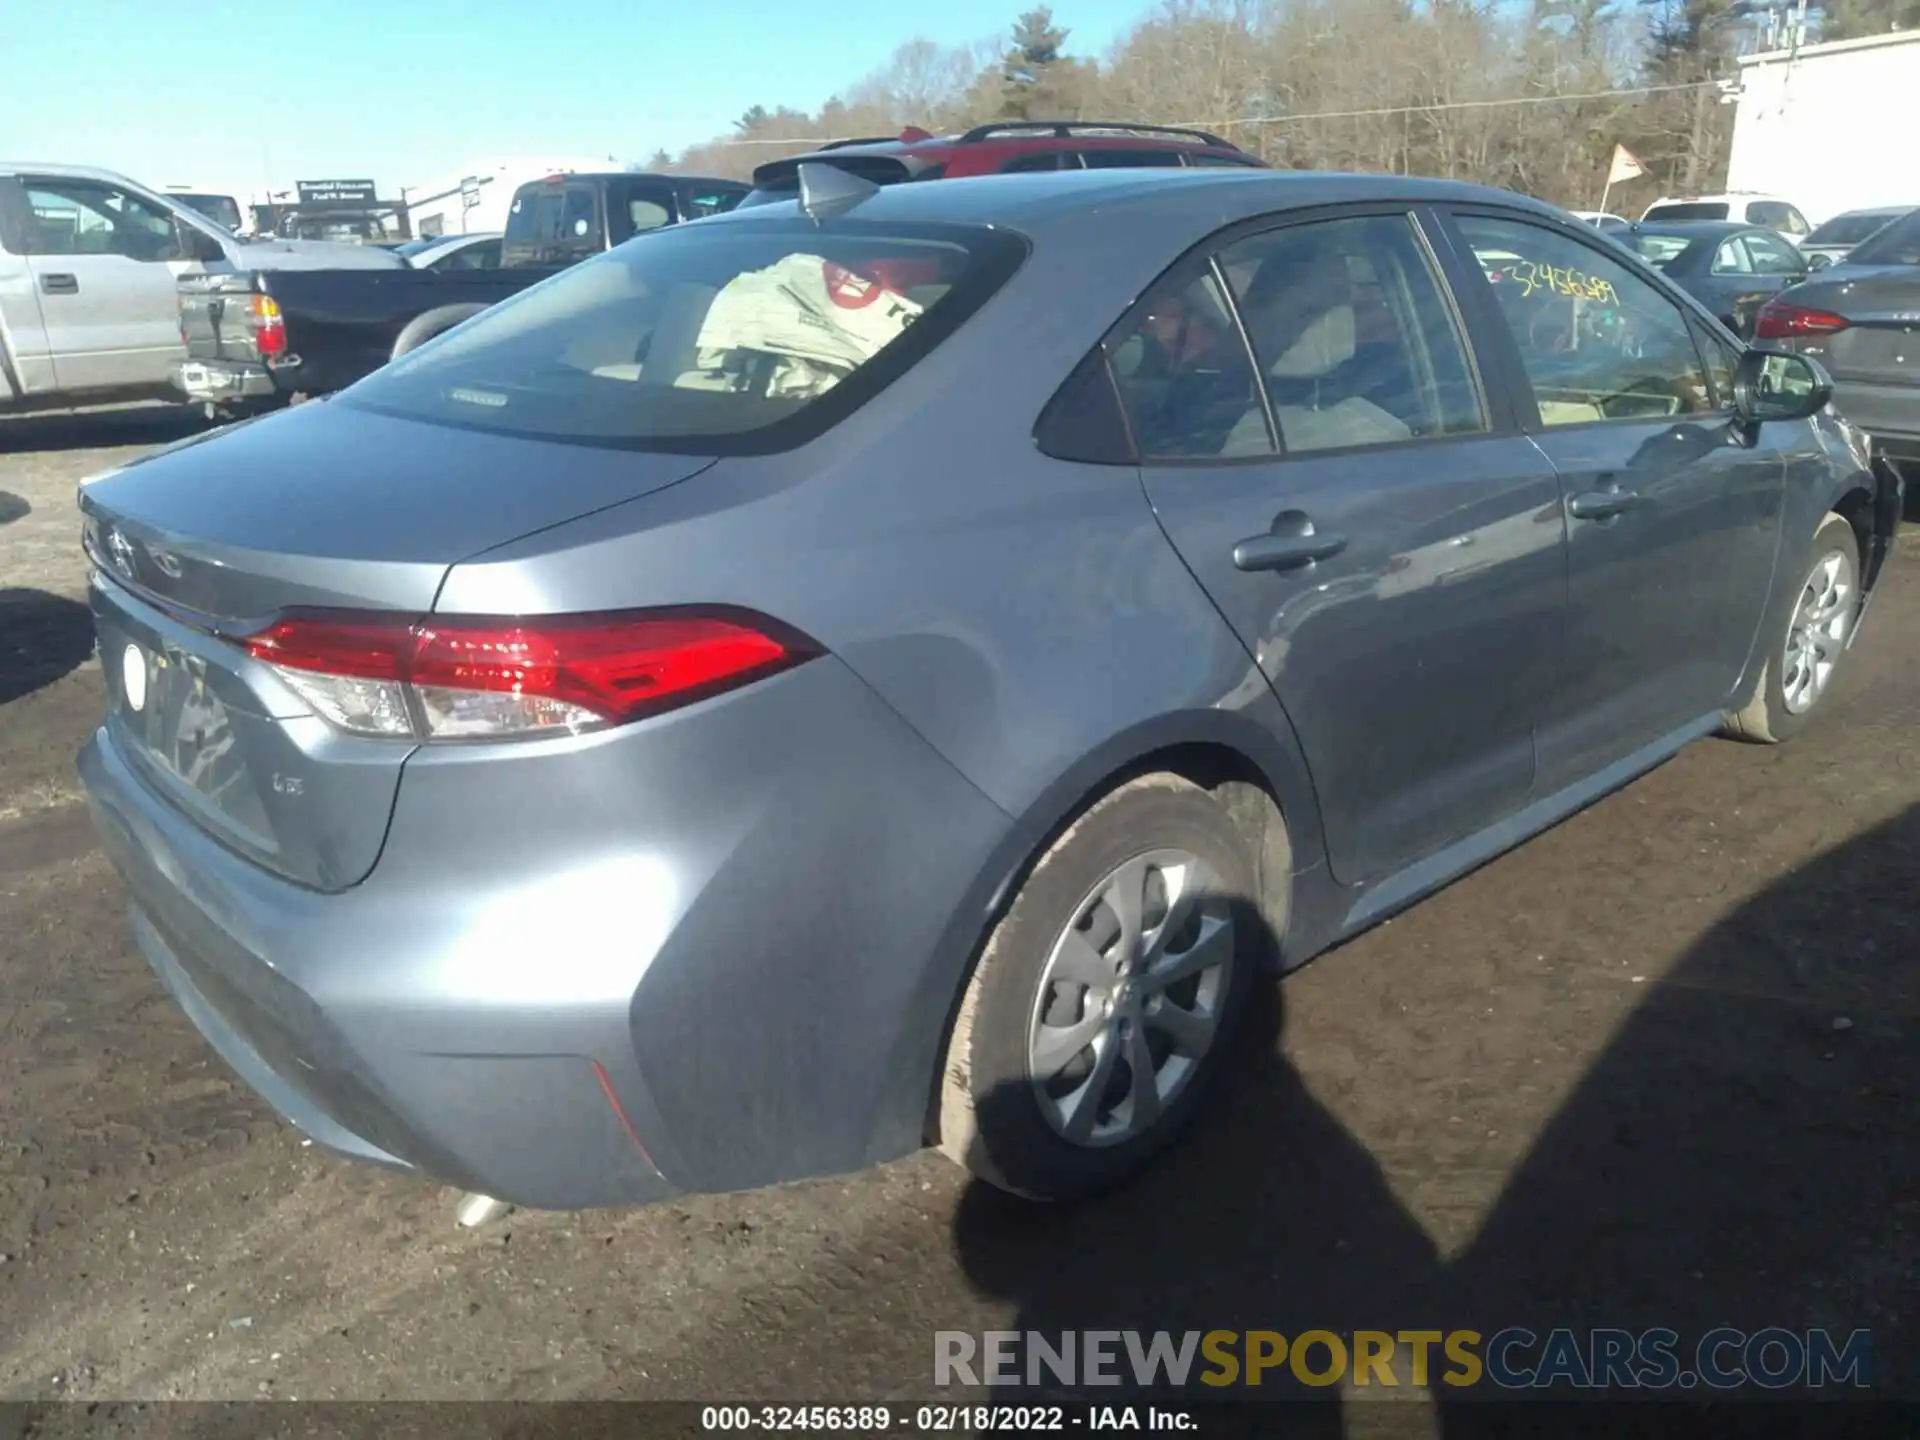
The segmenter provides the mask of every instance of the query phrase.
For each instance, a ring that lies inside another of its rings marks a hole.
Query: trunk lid
[[[1794,348],[1820,359],[1837,382],[1861,382],[1879,385],[1920,385],[1920,267],[1901,265],[1868,268],[1841,265],[1824,272],[1817,278],[1795,288],[1782,298],[1785,303],[1842,316],[1849,322],[1848,329],[1799,341]]]
[[[95,566],[91,597],[108,695],[107,730],[156,791],[225,845],[292,880],[322,890],[340,890],[364,878],[379,856],[410,741],[352,736],[329,727],[277,673],[235,642],[287,608],[320,607],[426,614],[450,566],[506,542],[673,484],[711,465],[710,458],[593,449],[485,435],[386,417],[331,402],[317,402],[148,457],[82,487],[84,541]]]
[[[181,333],[189,358],[202,361],[221,359],[257,362],[261,359],[246,310],[255,287],[251,274],[215,273],[183,276],[176,284]]]

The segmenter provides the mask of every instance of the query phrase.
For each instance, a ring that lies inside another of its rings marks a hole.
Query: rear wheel
[[[1816,530],[1801,584],[1783,634],[1774,639],[1751,697],[1741,709],[1728,717],[1728,733],[1762,743],[1777,743],[1790,738],[1803,727],[1829,689],[1849,642],[1862,599],[1860,553],[1857,535],[1845,517],[1829,513]]]
[[[994,1185],[1035,1199],[1066,1200],[1109,1188],[1138,1170],[1185,1126],[1227,1050],[1244,1011],[1259,953],[1252,870],[1241,836],[1225,810],[1202,790],[1173,775],[1152,775],[1126,784],[1092,806],[1039,860],[989,940],[963,999],[944,1066],[940,1148]]]
[[[390,355],[390,360],[396,360],[423,344],[486,309],[487,305],[471,302],[440,307],[417,316],[406,325],[397,336]]]

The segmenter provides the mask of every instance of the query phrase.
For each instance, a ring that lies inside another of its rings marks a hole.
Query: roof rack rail
[[[1049,134],[1058,138],[1067,138],[1088,132],[1111,131],[1170,136],[1196,140],[1208,145],[1238,150],[1238,146],[1219,136],[1195,128],[1131,122],[1078,121],[999,121],[976,126],[958,137],[959,143],[976,143],[998,134],[1023,131]]]
[[[813,153],[852,146],[886,143],[897,141],[898,136],[889,135],[888,136],[856,137],[831,140],[817,146]]]

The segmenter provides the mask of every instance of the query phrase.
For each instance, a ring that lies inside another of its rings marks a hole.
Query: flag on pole
[[[1638,177],[1646,173],[1644,165],[1629,151],[1622,145],[1616,144],[1607,181],[1608,186]]]

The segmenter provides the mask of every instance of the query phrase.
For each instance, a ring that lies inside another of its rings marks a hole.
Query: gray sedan
[[[106,849],[130,888],[134,936],[180,1006],[241,1077],[322,1145],[530,1207],[624,1204],[852,1169],[934,1143],[993,1183],[1034,1198],[1081,1197],[1131,1174],[1208,1104],[1256,985],[1386,917],[1712,732],[1783,741],[1816,716],[1881,571],[1900,497],[1826,408],[1827,380],[1808,359],[1744,350],[1696,303],[1592,230],[1539,203],[1459,183],[1256,171],[1060,172],[879,189],[844,172],[803,167],[800,198],[647,234],[489,311],[335,396],[172,448],[87,484],[81,499],[109,711],[79,763]]]

